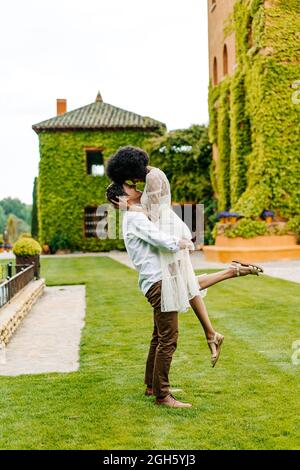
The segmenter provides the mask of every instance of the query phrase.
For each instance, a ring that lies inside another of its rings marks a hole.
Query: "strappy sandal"
[[[242,277],[252,274],[256,274],[255,269],[254,272],[252,268],[251,270],[250,267],[241,266],[240,264],[231,262],[233,263],[229,266],[235,271],[236,278],[237,277],[243,276]]]
[[[220,355],[221,349],[222,344],[224,340],[224,336],[216,332],[213,339],[209,340],[207,340],[207,342],[212,353],[211,356],[211,361],[212,367],[215,367]]]
[[[247,268],[250,270],[250,274],[256,275],[259,276],[259,274],[264,273],[263,268],[257,265],[245,263],[235,260],[234,260],[231,262],[235,264],[234,265],[231,265],[236,268],[237,276],[240,276],[240,271],[244,269],[242,268]]]

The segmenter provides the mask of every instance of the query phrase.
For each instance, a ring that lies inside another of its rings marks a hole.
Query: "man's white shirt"
[[[153,284],[162,279],[159,251],[163,250],[170,252],[175,252],[179,251],[179,238],[174,236],[168,236],[158,230],[158,229],[147,217],[143,212],[128,211],[123,213],[123,219],[122,226],[123,236],[127,252],[135,268],[139,273],[139,286],[143,293],[145,294]]]

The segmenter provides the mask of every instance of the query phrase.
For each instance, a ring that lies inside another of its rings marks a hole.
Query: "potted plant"
[[[36,278],[40,278],[40,259],[41,247],[37,241],[32,238],[22,237],[14,244],[13,251],[16,256],[17,273],[21,270],[20,265],[27,265],[34,264],[34,274]]]
[[[8,252],[10,252],[12,249],[12,244],[10,242],[6,241],[4,244],[4,249]]]
[[[229,215],[229,219],[232,224],[236,223],[238,221],[239,217],[240,217],[238,213],[232,212],[230,212]]]
[[[217,218],[219,219],[220,223],[225,224],[228,222],[228,218],[230,213],[227,211],[222,211],[217,213]]]
[[[265,223],[272,223],[274,218],[274,213],[273,211],[265,210],[264,210],[261,217],[267,222]]]
[[[50,248],[48,244],[44,244],[42,248],[43,255],[44,254],[50,254],[51,250],[50,252]]]

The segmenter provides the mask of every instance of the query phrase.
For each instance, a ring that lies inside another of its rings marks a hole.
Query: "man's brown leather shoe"
[[[192,404],[188,403],[184,403],[177,400],[170,394],[168,396],[162,399],[156,399],[155,404],[160,405],[162,405],[173,408],[191,408],[192,406]]]
[[[149,387],[147,387],[145,391],[145,396],[153,396],[153,389]]]

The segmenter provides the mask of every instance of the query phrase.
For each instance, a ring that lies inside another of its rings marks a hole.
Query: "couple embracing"
[[[178,312],[184,312],[191,306],[203,328],[211,354],[211,366],[215,366],[219,358],[224,336],[213,329],[203,298],[208,287],[230,278],[252,274],[257,275],[263,271],[260,267],[233,261],[228,269],[212,274],[205,274],[197,277],[194,272],[190,257],[190,251],[194,250],[191,232],[185,223],[176,215],[171,206],[171,195],[169,182],[165,174],[159,168],[151,167],[147,153],[139,148],[129,146],[119,149],[109,160],[107,166],[107,174],[113,182],[107,188],[106,195],[109,202],[117,209],[124,211],[122,230],[127,252],[135,268],[139,273],[139,287],[153,308],[154,326],[145,370],[146,395],[156,397],[155,404],[178,408],[191,408],[191,404],[181,402],[175,399],[171,392],[169,380],[169,372],[173,355],[177,347],[178,329]],[[139,181],[145,183],[144,192],[137,190],[136,185]]]

